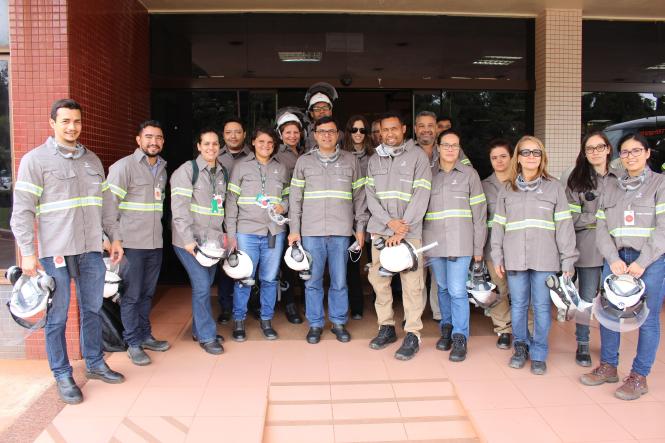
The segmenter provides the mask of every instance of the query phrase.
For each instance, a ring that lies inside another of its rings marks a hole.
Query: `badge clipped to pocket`
[[[625,226],[634,226],[635,224],[635,212],[632,210],[627,210],[625,211],[624,212],[624,218],[623,216]]]
[[[214,194],[211,203],[212,212],[214,213],[218,213],[220,212],[220,208],[222,205],[222,196],[218,194]]]
[[[161,201],[162,199],[162,192],[160,187],[155,187],[154,190],[154,199],[157,201]]]
[[[262,208],[267,208],[269,205],[269,198],[262,193],[258,193],[256,197],[256,203]]]
[[[55,268],[59,268],[66,267],[66,262],[63,256],[54,256],[53,259],[53,261]]]

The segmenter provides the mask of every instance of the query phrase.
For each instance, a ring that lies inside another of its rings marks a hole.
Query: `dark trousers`
[[[233,309],[233,303],[234,285],[235,281],[228,276],[221,268],[221,266],[217,273],[218,297],[218,301],[221,311],[226,311],[231,312]]]
[[[152,335],[149,318],[154,294],[160,271],[162,260],[162,249],[135,249],[125,248],[125,255],[129,265],[123,268],[122,274],[124,289],[120,303],[121,317],[124,329],[123,337],[128,346],[138,346]]]
[[[364,293],[363,295],[364,280],[361,274],[361,269],[363,265],[363,261],[359,259],[356,263],[349,259],[347,263],[347,282],[349,297],[349,307],[351,314],[362,314],[364,310]],[[363,255],[366,257],[371,257],[371,248],[370,243],[365,242],[363,250]],[[356,239],[352,237],[350,241],[352,242]]]

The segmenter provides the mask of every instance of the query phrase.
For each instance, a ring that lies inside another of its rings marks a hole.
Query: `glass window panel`
[[[10,135],[9,94],[9,65],[7,60],[0,60],[0,269],[4,269],[16,263],[14,238],[9,226],[12,204],[12,165]]]
[[[0,0],[0,47],[9,47],[9,13],[8,0]]]

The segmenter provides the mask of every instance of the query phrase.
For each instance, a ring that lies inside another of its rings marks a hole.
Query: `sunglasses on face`
[[[532,155],[535,157],[541,157],[542,155],[542,150],[536,149],[530,149],[532,150],[527,149],[523,149],[519,151],[519,155],[524,157],[528,157]]]
[[[368,131],[364,128],[353,127],[350,129],[350,133],[354,134],[358,132],[359,132],[362,134],[366,134],[367,132]]]

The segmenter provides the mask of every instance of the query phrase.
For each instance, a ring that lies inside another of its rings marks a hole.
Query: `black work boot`
[[[501,333],[498,338],[496,346],[500,349],[504,349],[505,350],[510,349],[511,345],[511,334],[509,333]]]
[[[264,336],[267,340],[276,340],[278,337],[278,335],[274,328],[273,328],[271,324],[271,320],[261,320],[260,325],[262,332]]]
[[[322,328],[320,327],[310,327],[310,328],[306,336],[306,341],[310,344],[316,344],[320,342],[322,332]]]
[[[164,352],[170,349],[170,345],[168,341],[155,339],[154,336],[151,335],[141,343],[141,347],[144,349],[161,352]]]
[[[288,322],[294,324],[301,324],[303,321],[301,317],[296,304],[294,303],[287,303],[285,306],[285,314]]]
[[[133,364],[140,366],[148,365],[152,362],[150,358],[141,346],[128,346],[127,352],[129,357]]]
[[[381,325],[378,334],[375,338],[371,340],[369,346],[371,349],[378,350],[385,348],[386,346],[397,341],[397,336],[395,331],[395,327],[391,325]]]
[[[444,324],[441,328],[441,335],[440,339],[436,342],[436,350],[447,351],[451,349],[452,341],[451,341],[453,325],[451,324]]]
[[[347,329],[346,329],[344,324],[333,324],[331,331],[336,337],[337,340],[344,343],[348,342],[351,340],[351,336]]]
[[[83,401],[83,397],[82,393],[80,389],[76,384],[72,376],[60,379],[57,379],[56,382],[58,393],[60,398],[64,403],[71,404],[78,404]]]
[[[240,342],[244,342],[246,339],[246,334],[245,329],[244,320],[234,320],[234,328],[232,332],[232,337],[234,341]]]
[[[510,360],[509,365],[511,368],[520,369],[524,367],[528,358],[529,354],[528,349],[528,345],[522,342],[514,343],[514,352]]]
[[[217,322],[224,325],[228,323],[231,319],[232,315],[232,310],[230,309],[225,309],[223,308],[220,313],[218,317]]]
[[[592,362],[589,350],[589,343],[584,343],[578,342],[575,358],[576,363],[581,366],[586,367],[590,367],[592,364]]]
[[[452,339],[452,349],[449,355],[449,360],[455,362],[460,362],[465,360],[467,352],[467,342],[466,337],[462,334],[453,334]]]
[[[404,339],[402,344],[400,348],[396,351],[395,356],[396,359],[404,361],[409,360],[414,357],[419,350],[419,338],[413,333],[409,332]]]

